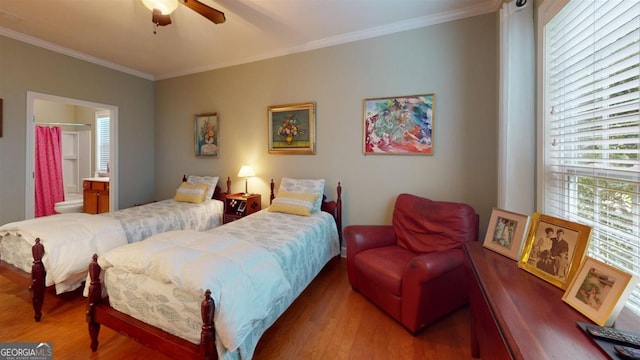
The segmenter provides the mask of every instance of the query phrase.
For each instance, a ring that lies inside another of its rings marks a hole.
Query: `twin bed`
[[[87,286],[87,318],[92,350],[97,351],[99,329],[103,325],[125,334],[174,358],[250,359],[261,336],[289,306],[333,257],[339,255],[341,234],[341,184],[337,188],[337,200],[328,202],[323,194],[325,180],[301,180],[282,178],[277,198],[271,181],[271,207],[230,223],[204,232],[188,231],[171,231],[149,237],[144,241],[122,246],[94,258],[89,267],[90,282]]]
[[[174,198],[97,215],[78,213],[60,214],[6,224],[0,227],[0,258],[2,265],[18,273],[29,282],[36,322],[41,320],[41,311],[46,287],[54,286],[57,294],[72,291],[80,287],[87,276],[87,268],[92,254],[102,254],[113,248],[143,240],[154,234],[175,230],[188,229],[203,231],[216,227],[222,223],[222,215],[224,211],[224,196],[230,192],[230,180],[227,179],[227,192],[223,193],[217,183],[219,178],[191,176],[189,178],[183,177],[181,188],[186,187],[185,183],[198,185],[207,199],[201,202],[178,201]]]

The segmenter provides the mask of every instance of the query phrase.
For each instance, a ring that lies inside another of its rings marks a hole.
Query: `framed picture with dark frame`
[[[484,247],[514,260],[518,261],[522,247],[525,234],[528,228],[528,224],[529,216],[496,208],[493,208],[483,244]]]
[[[195,149],[195,156],[218,156],[219,148],[219,125],[217,113],[207,113],[201,114],[194,115]]]
[[[531,217],[529,229],[523,251],[518,266],[560,288],[566,290],[568,283],[576,273],[585,255],[591,236],[591,227],[586,225],[542,214],[536,212]]]
[[[316,105],[312,102],[306,103],[272,106],[268,106],[268,152],[272,154],[288,154],[311,155],[316,153]]]
[[[414,95],[394,97],[364,99],[363,104],[363,151],[365,155],[381,155],[385,154],[400,155],[433,155],[434,137],[433,127],[434,115],[434,93],[424,95]]]
[[[620,270],[591,257],[585,257],[583,263],[563,295],[563,300],[584,315],[600,326],[612,326],[624,306],[626,301],[638,283],[638,277]]]

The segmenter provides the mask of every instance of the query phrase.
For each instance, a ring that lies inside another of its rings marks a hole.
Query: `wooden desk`
[[[576,325],[577,321],[588,323],[594,323],[562,300],[563,290],[517,267],[517,262],[492,251],[484,248],[480,242],[465,243],[467,273],[469,278],[471,315],[471,353],[475,358],[480,356],[484,359],[581,359],[608,359],[607,355]],[[624,329],[639,332],[640,318],[625,307],[619,316],[615,326]]]

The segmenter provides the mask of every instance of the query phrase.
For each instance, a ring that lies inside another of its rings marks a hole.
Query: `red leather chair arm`
[[[347,257],[352,256],[362,251],[369,249],[387,246],[396,245],[396,239],[395,232],[392,225],[351,225],[344,228],[343,235],[347,243]]]
[[[431,279],[436,278],[449,271],[464,264],[464,253],[459,249],[452,249],[450,250],[419,255],[412,259],[407,265],[403,274],[403,280],[415,285],[428,281]]]

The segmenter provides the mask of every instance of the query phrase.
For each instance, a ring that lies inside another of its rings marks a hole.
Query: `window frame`
[[[111,160],[110,147],[111,138],[110,134],[111,122],[111,115],[109,111],[105,110],[103,111],[97,111],[95,114],[95,122],[96,126],[95,143],[96,144],[95,151],[95,169],[96,173],[110,173],[110,164]],[[106,127],[106,133],[108,137],[107,144],[103,144],[105,140],[102,132]],[[105,120],[107,124],[100,124]]]
[[[571,0],[549,0],[542,3],[537,11],[536,30],[537,37],[536,46],[537,50],[536,67],[538,82],[536,91],[537,95],[537,145],[536,208],[543,212],[550,212],[550,204],[545,197],[550,188],[547,158],[550,156],[551,141],[547,137],[549,131],[547,119],[549,114],[548,108],[547,95],[550,91],[547,82],[547,68],[545,54],[547,48],[546,27],[554,18]],[[609,226],[603,225],[598,221],[604,211],[598,202],[602,200],[602,196],[593,196],[594,200],[590,210],[591,223],[580,217],[568,220],[588,223],[593,229],[592,239],[587,255],[602,260],[616,251],[629,251],[636,261],[631,265],[638,276],[640,272],[637,263],[640,255],[637,251],[621,249],[614,249],[621,244],[613,241],[601,243],[606,238],[614,238],[608,234],[613,234],[617,231],[616,224],[609,222]],[[593,179],[593,191],[611,191],[606,188],[600,187],[598,182],[607,181],[606,172],[613,173],[610,169],[604,167],[589,174],[582,174],[580,169],[576,167],[571,171],[567,171],[564,179],[558,180],[563,186],[557,186],[558,196],[563,198],[561,203],[570,208],[571,201],[577,210],[577,203],[581,201],[578,188],[581,182],[578,178]],[[636,237],[640,235],[639,220],[633,218],[633,214],[639,214],[640,208],[640,180],[631,178],[628,182],[634,187],[631,200],[632,210],[631,220],[636,225],[629,225]],[[632,297],[627,302],[627,306],[634,312],[640,315],[640,285],[634,289]],[[640,166],[640,160],[636,160],[635,166]],[[614,216],[606,215],[607,219],[611,220]],[[632,242],[630,246],[635,246],[638,250],[638,245]],[[618,175],[614,181],[624,177]],[[604,233],[602,240],[600,237],[600,232]],[[625,236],[633,239],[633,235]],[[622,271],[630,272],[627,268]],[[602,253],[607,255],[598,256]]]

